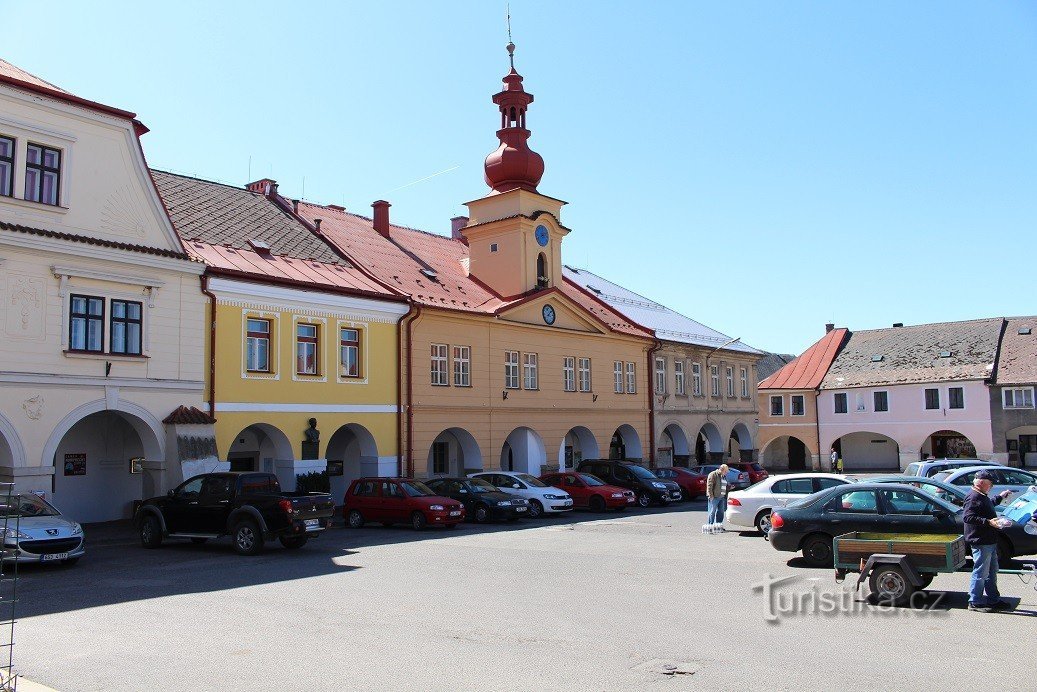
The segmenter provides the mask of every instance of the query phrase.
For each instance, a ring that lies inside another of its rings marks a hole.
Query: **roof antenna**
[[[510,4],[506,4],[506,19],[508,38],[508,43],[506,47],[508,51],[509,55],[510,66],[514,71],[514,54],[515,46],[512,40],[510,17]]]

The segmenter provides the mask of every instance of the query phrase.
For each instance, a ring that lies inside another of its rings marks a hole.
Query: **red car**
[[[653,471],[660,478],[664,478],[677,483],[681,488],[684,499],[689,501],[706,494],[706,475],[698,473],[687,468],[679,467],[673,467],[669,468],[658,468]]]
[[[349,528],[360,528],[367,522],[380,522],[384,527],[397,523],[408,523],[417,531],[429,525],[440,525],[454,528],[465,519],[465,508],[455,500],[437,495],[420,481],[408,478],[367,477],[353,481],[344,496],[342,512]]]
[[[754,462],[732,462],[728,464],[730,468],[735,469],[748,474],[750,485],[755,484],[769,477],[769,473],[758,463]]]
[[[541,476],[540,480],[550,486],[566,491],[573,498],[573,507],[585,507],[597,512],[613,509],[620,511],[635,503],[636,499],[634,493],[628,489],[609,485],[597,477],[590,474],[577,472],[552,473]]]

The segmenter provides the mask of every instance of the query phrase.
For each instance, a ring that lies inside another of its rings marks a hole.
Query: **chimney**
[[[463,216],[459,216],[451,218],[451,237],[456,240],[465,240],[462,231],[464,227],[468,224],[469,217]]]
[[[828,333],[829,333],[835,329],[835,327],[834,323],[826,323],[825,328],[826,335]]]
[[[299,203],[299,199],[293,199],[292,202],[293,213],[298,214]]]
[[[383,200],[379,200],[372,203],[373,211],[373,227],[379,234],[386,238],[390,237],[389,207],[392,205],[388,202]]]
[[[270,197],[276,194],[277,190],[277,182],[268,178],[265,178],[249,183],[245,186],[248,191]]]
[[[904,325],[904,323],[900,322],[896,323],[893,323],[892,327],[895,328],[902,328]]]
[[[320,233],[321,231],[321,225],[322,219],[318,218],[314,218],[313,221],[316,233]]]

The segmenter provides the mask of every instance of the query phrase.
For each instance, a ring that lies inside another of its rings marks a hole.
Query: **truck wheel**
[[[306,545],[309,537],[303,536],[293,536],[291,537],[281,537],[279,540],[283,547],[290,550],[299,549]]]
[[[873,569],[870,576],[869,585],[873,596],[881,604],[891,604],[895,606],[903,606],[910,602],[911,596],[915,592],[915,588],[908,579],[904,572],[896,565],[879,565]]]
[[[833,556],[832,539],[826,535],[822,534],[814,534],[806,539],[802,545],[802,550],[805,561],[811,566],[818,567],[831,567],[833,564]]]
[[[251,520],[244,520],[235,525],[233,532],[234,549],[241,555],[253,556],[259,554],[263,548],[263,538],[256,523]]]
[[[157,548],[161,546],[163,538],[160,524],[157,518],[152,515],[147,515],[142,521],[140,527],[140,540],[143,547],[151,549]]]
[[[593,495],[590,499],[589,505],[592,512],[604,512],[606,509],[606,504],[604,498],[598,495]]]
[[[412,528],[417,531],[420,531],[426,528],[427,522],[425,515],[419,511],[415,511],[412,515]]]
[[[365,522],[363,515],[359,511],[354,509],[349,511],[347,517],[347,523],[350,528],[357,529],[362,528]]]

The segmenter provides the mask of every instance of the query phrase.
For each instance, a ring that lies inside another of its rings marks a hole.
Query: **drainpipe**
[[[209,286],[210,276],[206,273],[201,276],[201,292],[209,298],[210,302],[209,349],[209,379],[208,396],[210,416],[215,420],[215,402],[216,346],[217,324],[216,316],[217,302],[215,294],[210,291]]]
[[[406,355],[407,368],[406,373],[406,413],[407,427],[406,444],[407,472],[406,476],[413,477],[413,408],[412,404],[413,388],[413,371],[412,352],[413,324],[421,315],[421,304],[412,304],[411,309],[404,318],[407,322]],[[398,465],[401,477],[403,474],[403,463],[401,458]],[[400,358],[404,352],[401,348]],[[401,381],[397,384],[402,386]]]
[[[815,427],[817,440],[818,458],[818,471],[823,471],[823,452],[820,443],[820,430],[819,425],[820,421],[819,412],[819,404],[818,400],[819,394],[819,389],[815,389]]]
[[[654,355],[662,347],[662,343],[657,339],[647,353],[647,361],[648,369],[646,373],[648,376],[648,384],[647,388],[649,395],[649,405],[648,409],[649,421],[649,442],[650,446],[649,467],[654,469],[656,464],[656,452],[654,404],[656,394],[654,386]]]

